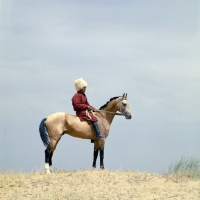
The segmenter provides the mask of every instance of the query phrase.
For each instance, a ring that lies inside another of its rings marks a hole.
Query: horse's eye
[[[126,105],[126,103],[123,103],[124,108]]]

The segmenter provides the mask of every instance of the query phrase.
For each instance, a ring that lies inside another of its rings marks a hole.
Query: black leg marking
[[[51,164],[50,163],[50,156],[51,152],[50,154],[50,148],[48,146],[47,149],[45,151],[45,163]]]
[[[96,162],[98,155],[98,148],[96,151],[94,148],[93,161],[93,165],[92,165],[95,169],[96,167]]]
[[[52,166],[52,160],[53,152],[50,152],[49,162],[49,166]]]
[[[104,157],[104,149],[103,149],[101,150],[100,151],[100,168],[103,169],[104,169],[104,165],[103,161]]]

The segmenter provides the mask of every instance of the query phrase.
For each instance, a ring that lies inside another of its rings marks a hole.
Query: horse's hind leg
[[[58,143],[61,138],[61,134],[59,138],[58,136],[56,139],[51,138],[50,141],[50,143],[48,147],[45,151],[45,168],[47,172],[47,173],[51,173],[52,169],[52,161],[53,153],[55,150]]]
[[[48,146],[45,151],[45,168],[48,174],[49,173],[50,173],[49,165],[50,163],[50,156],[51,154],[50,147]]]
[[[56,141],[57,140],[50,139],[50,143],[45,151],[45,168],[47,173],[51,173],[50,171],[52,170],[52,161],[53,153],[56,148],[56,146],[58,142],[60,139]],[[51,167],[51,170],[50,169]]]
[[[53,152],[50,152],[49,163],[49,168],[51,172],[53,171],[52,164],[52,162]]]

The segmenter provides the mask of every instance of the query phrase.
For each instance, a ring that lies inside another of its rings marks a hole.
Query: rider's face
[[[80,91],[84,93],[86,92],[86,87],[85,87]]]

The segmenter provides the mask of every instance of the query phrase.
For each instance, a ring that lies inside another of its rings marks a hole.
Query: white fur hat
[[[83,88],[87,86],[87,82],[85,81],[81,78],[77,79],[75,81],[75,89],[78,91],[82,90]]]

